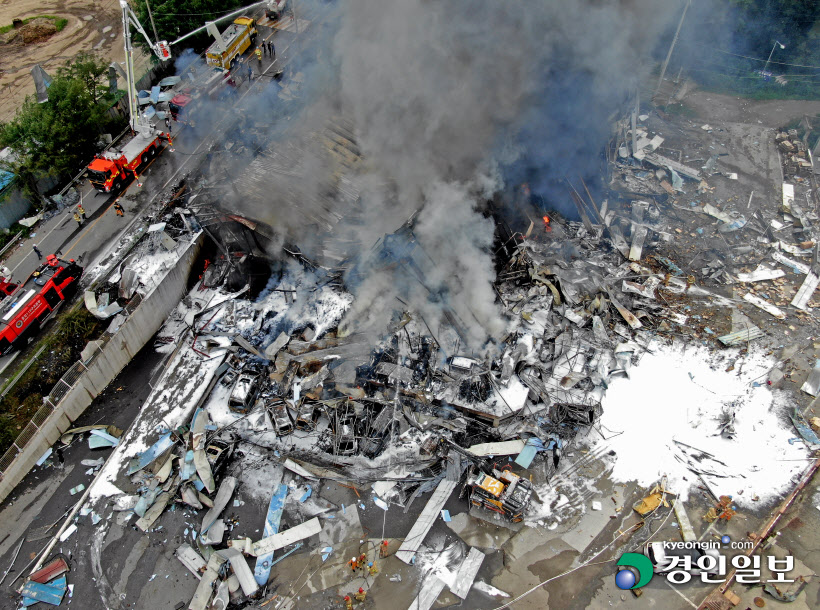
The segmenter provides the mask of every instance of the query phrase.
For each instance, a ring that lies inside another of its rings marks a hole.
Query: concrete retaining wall
[[[23,479],[47,449],[51,447],[130,361],[156,332],[184,295],[192,266],[201,248],[203,238],[201,234],[183,253],[175,267],[171,269],[156,288],[144,298],[120,327],[90,361],[84,364],[82,371],[48,416],[41,422],[33,420],[35,432],[25,442],[11,464],[5,470],[0,481],[0,503],[4,500]]]

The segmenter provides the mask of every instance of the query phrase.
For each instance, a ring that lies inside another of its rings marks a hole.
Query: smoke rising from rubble
[[[311,150],[302,150],[304,163],[297,177],[270,173],[269,202],[238,201],[237,207],[290,232],[289,238],[307,253],[334,252],[357,263],[345,280],[357,299],[345,321],[352,329],[383,333],[392,314],[404,308],[421,312],[434,331],[444,315],[456,314],[473,349],[501,333],[506,325],[495,302],[492,252],[494,223],[481,209],[493,193],[528,180],[535,191],[547,196],[547,206],[566,210],[567,188],[553,188],[563,177],[596,176],[609,127],[608,117],[634,93],[643,66],[653,66],[647,57],[679,7],[677,2],[624,1],[614,5],[588,0],[553,3],[502,3],[486,1],[350,0],[339,5],[340,20],[331,40],[319,43],[324,88],[316,102],[292,123],[288,137],[303,142],[337,120],[350,121],[363,161],[349,170],[361,198],[354,213],[348,202],[330,204],[326,193],[333,165]],[[398,229],[417,211],[412,231],[419,248],[408,258],[386,264],[373,242]],[[330,232],[308,220],[335,215],[343,217]],[[288,151],[286,142],[271,142],[268,151]],[[518,216],[540,217],[536,210],[512,210]],[[338,72],[329,78],[329,66]]]

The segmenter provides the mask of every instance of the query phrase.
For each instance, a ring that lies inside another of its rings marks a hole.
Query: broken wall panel
[[[440,482],[420,515],[397,552],[396,556],[405,563],[410,564],[417,551],[456,485],[455,481],[445,479]]]

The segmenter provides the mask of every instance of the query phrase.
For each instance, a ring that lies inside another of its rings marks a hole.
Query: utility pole
[[[675,45],[677,41],[688,9],[691,3],[691,0],[687,0],[687,1],[682,14],[674,37],[667,55],[663,64],[656,89],[653,97],[657,95],[663,82],[663,79]]]
[[[635,106],[631,113],[631,128],[632,150],[633,156],[637,151],[637,117],[639,112],[640,102],[640,89],[636,87]]]
[[[155,37],[154,40],[156,42],[160,40],[156,29],[151,10],[149,0],[145,0],[147,10],[149,18],[153,31]]]

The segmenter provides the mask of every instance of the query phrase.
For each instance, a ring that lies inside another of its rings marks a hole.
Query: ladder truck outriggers
[[[164,149],[164,143],[172,144],[170,133],[157,129],[140,113],[136,90],[130,24],[148,41],[151,49],[161,61],[171,58],[168,42],[153,43],[142,27],[126,0],[120,0],[123,21],[125,45],[125,66],[129,119],[132,135],[121,142],[116,149],[113,148],[97,155],[89,165],[87,172],[90,181],[99,192],[116,192],[123,188],[130,177],[136,178],[138,169],[146,164]]]

